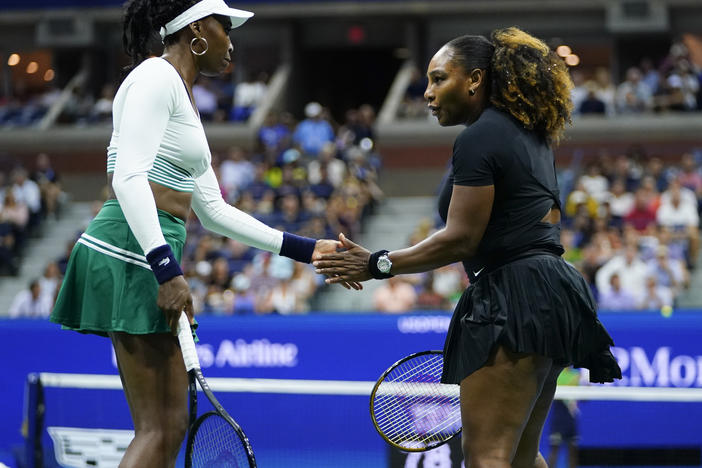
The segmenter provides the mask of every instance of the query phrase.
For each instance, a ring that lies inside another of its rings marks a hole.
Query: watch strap
[[[379,270],[377,264],[379,258],[384,255],[387,255],[389,251],[387,250],[380,250],[371,254],[368,264],[368,269],[371,275],[375,279],[385,279],[395,276],[389,273],[384,273]]]

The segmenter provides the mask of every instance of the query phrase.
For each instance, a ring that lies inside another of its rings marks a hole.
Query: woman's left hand
[[[319,261],[330,255],[336,254],[338,249],[344,248],[342,242],[328,239],[319,239],[316,243],[312,256],[312,261],[314,265]],[[361,290],[364,287],[359,283],[352,280],[344,281],[346,280],[339,280],[332,283],[339,283],[347,289]],[[327,278],[327,284],[331,284]]]
[[[323,255],[317,259],[313,260],[313,264],[316,268],[316,272],[329,277],[324,281],[328,284],[342,283],[345,282],[356,284],[362,287],[359,283],[373,278],[368,269],[368,263],[371,253],[370,251],[346,238],[342,233],[339,236],[341,246],[346,250],[340,252],[328,253]]]

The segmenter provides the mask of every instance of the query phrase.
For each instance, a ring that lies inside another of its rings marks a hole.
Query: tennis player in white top
[[[114,129],[108,150],[108,179],[116,200],[109,200],[73,250],[74,259],[51,319],[71,329],[110,337],[114,346],[121,378],[135,428],[135,435],[119,467],[173,467],[187,429],[187,375],[174,333],[182,310],[193,320],[190,290],[177,261],[185,236],[184,224],[191,207],[206,228],[253,246],[306,263],[341,246],[336,240],[314,240],[275,230],[227,204],[222,198],[213,168],[207,141],[192,95],[192,86],[198,74],[213,76],[225,71],[232,60],[233,46],[227,33],[245,22],[253,13],[228,7],[223,0],[130,0],[125,6],[123,43],[134,64],[116,94],[113,105]],[[153,57],[149,45],[159,36],[165,47],[161,57]],[[141,312],[142,297],[152,301]],[[345,283],[345,287],[360,289],[359,283]],[[102,272],[110,272],[106,280],[100,280]],[[147,275],[137,282],[133,275]],[[128,233],[116,238],[115,231]]]

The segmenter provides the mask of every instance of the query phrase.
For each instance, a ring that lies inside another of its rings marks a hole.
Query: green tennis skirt
[[[71,253],[66,272],[56,303],[51,315],[51,321],[61,324],[63,328],[105,336],[115,331],[137,334],[170,333],[164,314],[157,307],[158,284],[153,273],[116,200],[108,200],[78,240]],[[180,262],[186,235],[185,222],[159,209],[158,216],[162,231],[176,258]]]

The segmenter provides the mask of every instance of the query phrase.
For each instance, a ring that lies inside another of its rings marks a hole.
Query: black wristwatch
[[[369,271],[372,277],[376,279],[385,279],[394,276],[390,273],[392,266],[392,262],[389,257],[387,250],[380,250],[370,255],[368,267]]]

